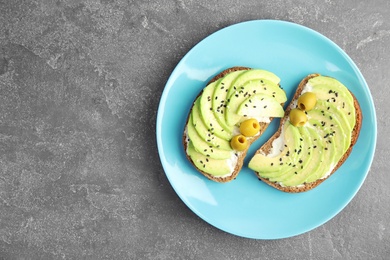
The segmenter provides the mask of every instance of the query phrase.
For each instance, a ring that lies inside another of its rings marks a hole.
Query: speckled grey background
[[[390,2],[386,0],[376,1],[331,0],[319,1],[310,0],[298,1],[240,1],[226,0],[215,3],[204,0],[128,1],[93,0],[77,1],[15,1],[0,0],[0,259],[388,259],[390,253],[389,130],[388,109],[390,73]],[[158,103],[165,84],[172,70],[189,49],[211,33],[234,23],[254,19],[277,19],[290,21],[307,26],[327,36],[345,50],[356,63],[367,80],[375,102],[378,120],[378,142],[374,162],[364,185],[349,205],[332,220],[308,233],[287,239],[271,241],[251,240],[230,235],[211,226],[200,219],[185,206],[172,189],[166,178],[159,160],[155,138],[155,125]]]

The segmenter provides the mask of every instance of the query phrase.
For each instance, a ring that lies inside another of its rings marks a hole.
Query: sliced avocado
[[[243,101],[237,110],[237,114],[244,117],[248,118],[275,117],[284,117],[284,110],[280,103],[274,98],[264,94],[256,94]]]
[[[313,78],[309,79],[308,84],[313,87],[321,85],[328,89],[328,91],[336,92],[341,93],[349,94],[350,95],[345,95],[346,100],[345,101],[350,103],[354,103],[353,98],[348,89],[339,81],[331,77],[323,76],[318,76]]]
[[[215,159],[227,159],[231,157],[233,152],[234,151],[228,151],[219,149],[211,145],[201,138],[197,132],[192,122],[192,116],[191,114],[187,125],[187,132],[188,136],[196,151],[206,156],[207,157]]]
[[[281,137],[283,140],[278,139],[279,143],[277,148],[275,147],[272,149],[281,149],[278,151],[276,151],[274,155],[266,155],[258,153],[251,159],[248,165],[249,168],[257,172],[262,176],[266,176],[266,173],[274,174],[282,168],[286,167],[290,163],[295,164],[295,159],[292,155],[295,151],[296,147],[299,147],[301,142],[301,137],[299,132],[297,128],[292,125],[287,121],[284,126],[284,130]]]
[[[302,170],[304,168],[309,164],[313,154],[310,150],[311,150],[311,141],[310,134],[306,127],[297,127],[300,134],[299,138],[301,142],[300,142],[299,146],[294,147],[294,152],[290,155],[294,160],[294,164],[290,165],[290,169],[282,174],[274,175],[269,178],[270,181],[275,181],[280,182],[284,184],[284,181],[288,180],[293,177],[299,174]]]
[[[233,126],[229,126],[226,122],[225,115],[227,99],[227,93],[232,83],[238,76],[246,71],[247,70],[240,70],[242,71],[238,71],[232,72],[223,77],[216,87],[214,92],[213,97],[212,105],[214,114],[221,126],[225,129],[229,129]]]
[[[200,137],[204,140],[210,145],[212,145],[212,146],[223,150],[232,151],[232,149],[229,142],[217,136],[213,133],[210,130],[204,123],[202,118],[201,117],[199,108],[200,102],[200,97],[198,97],[193,106],[191,114],[192,120],[192,122],[196,130]]]
[[[199,105],[201,115],[203,120],[205,124],[210,130],[210,132],[221,138],[226,140],[230,140],[233,136],[233,127],[227,128],[229,129],[224,129],[218,121],[213,111],[212,104],[212,99],[216,86],[221,82],[221,78],[219,80],[211,83],[203,89],[202,94],[200,98],[200,107]]]
[[[277,85],[280,83],[280,78],[273,73],[265,70],[257,69],[253,69],[251,70],[245,71],[244,73],[240,74],[240,76],[236,78],[236,80],[232,82],[231,87],[230,87],[228,92],[227,97],[230,97],[235,91],[248,82],[253,80],[262,79],[266,79],[272,82]]]
[[[232,172],[231,165],[228,160],[221,160],[209,158],[200,153],[196,151],[191,141],[188,144],[187,148],[187,152],[196,167],[204,172],[208,173],[215,176],[219,176],[228,174]]]
[[[351,141],[351,132],[352,130],[349,125],[348,121],[345,117],[343,113],[339,111],[336,107],[329,103],[318,99],[316,106],[312,111],[308,111],[308,117],[318,119],[321,123],[323,128],[328,130],[328,133],[323,137],[325,138],[334,135],[336,143],[342,145],[342,148],[340,152],[342,156],[344,154],[350,145]]]
[[[233,125],[240,121],[242,115],[237,115],[237,108],[241,105],[243,101],[254,95],[258,94],[262,94],[267,95],[271,98],[277,101],[278,104],[283,103],[287,100],[286,94],[279,86],[272,82],[268,80],[264,79],[255,79],[247,82],[242,86],[237,89],[227,100],[226,116],[226,120],[228,124]],[[271,117],[266,115],[264,116]]]
[[[301,127],[300,131],[304,137],[304,142],[305,146],[303,151],[302,156],[299,161],[299,166],[297,171],[291,172],[290,176],[279,181],[285,186],[296,186],[304,183],[305,180],[312,175],[314,175],[322,165],[321,164],[324,157],[325,147],[322,142],[322,138],[314,128],[305,127]]]
[[[351,135],[355,122],[354,106],[352,97],[347,89],[341,83],[331,78],[323,77],[319,77],[309,81],[309,91],[314,92],[317,97],[317,102],[315,107],[311,110],[306,112],[308,120],[305,125],[299,128],[300,137],[302,142],[299,147],[301,152],[298,156],[297,152],[291,154],[289,160],[299,163],[283,165],[276,165],[273,169],[269,164],[268,157],[261,155],[257,155],[253,157],[250,163],[250,168],[258,172],[260,176],[266,178],[270,181],[277,182],[284,186],[297,186],[315,181],[322,178],[331,172],[349,147],[351,142]],[[297,151],[297,143],[291,142],[286,149]],[[271,160],[280,159],[285,162],[285,151],[281,159],[277,156]]]
[[[327,138],[323,138],[323,136],[326,136],[326,130],[321,128],[321,123],[317,120],[313,119],[309,121],[310,125],[311,125],[310,130],[316,132],[320,138],[319,142],[323,146],[322,153],[322,157],[319,163],[319,167],[311,174],[306,178],[304,182],[309,183],[317,180],[321,178],[328,172],[332,169],[335,162],[334,158],[336,153],[336,143],[334,140],[334,136],[328,136]],[[330,164],[330,168],[324,167],[323,166],[322,162],[326,162]],[[314,127],[313,125],[314,124],[318,127]],[[317,146],[319,147],[319,143]]]
[[[350,101],[351,99],[351,95],[347,89],[347,91],[333,90],[331,86],[323,85],[318,85],[312,86],[312,92],[316,94],[317,99],[322,100],[332,103],[339,110],[343,112],[348,120],[349,124],[352,128],[354,127],[356,122],[355,113],[354,103]]]

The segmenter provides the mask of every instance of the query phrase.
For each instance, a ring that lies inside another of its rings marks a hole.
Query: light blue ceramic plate
[[[161,98],[157,119],[157,139],[160,158],[167,177],[177,194],[193,212],[210,224],[229,233],[243,237],[259,239],[276,239],[294,236],[316,228],[332,218],[348,204],[360,188],[366,177],[373,159],[377,133],[375,109],[369,89],[362,75],[352,60],[334,43],[322,35],[308,28],[288,22],[267,20],[243,22],[220,30],[201,41],[183,57],[168,80]],[[263,136],[251,147],[243,168],[235,181],[223,184],[213,182],[200,175],[186,159],[182,143],[182,135],[188,113],[194,99],[210,79],[219,72],[233,66],[245,66],[265,69],[275,73],[281,78],[281,84],[290,98],[300,80],[309,74],[315,72],[334,77],[344,83],[356,96],[361,106],[364,118],[360,136],[349,158],[336,173],[318,187],[308,192],[297,194],[283,193],[259,181],[251,170],[247,168],[248,160],[253,154],[277,129],[278,121],[274,121]]]

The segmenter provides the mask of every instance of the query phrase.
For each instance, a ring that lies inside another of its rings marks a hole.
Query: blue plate
[[[167,82],[160,101],[157,119],[157,140],[160,158],[167,177],[177,194],[193,212],[210,224],[231,234],[254,239],[276,239],[294,236],[316,228],[332,218],[348,204],[360,188],[366,177],[373,159],[377,134],[376,117],[373,101],[368,87],[362,75],[354,63],[341,48],[324,36],[308,28],[288,22],[268,20],[259,20],[240,23],[220,30],[204,39],[186,54],[174,70]],[[281,84],[287,94],[291,98],[300,80],[311,73],[319,73],[337,78],[352,91],[360,103],[363,113],[363,123],[359,138],[349,158],[330,178],[313,190],[297,194],[290,194],[279,191],[259,181],[251,170],[247,168],[248,161],[254,153],[276,130],[279,122],[275,120],[263,135],[250,149],[244,165],[236,180],[223,184],[213,182],[200,175],[186,158],[182,143],[182,135],[188,113],[195,98],[209,80],[221,71],[232,66],[243,66],[266,69],[278,75],[281,79]]]

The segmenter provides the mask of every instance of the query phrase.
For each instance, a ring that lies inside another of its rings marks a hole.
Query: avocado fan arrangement
[[[315,188],[337,170],[347,158],[357,140],[362,122],[362,113],[358,102],[352,93],[338,79],[311,73],[300,82],[290,103],[284,111],[283,107],[288,98],[280,85],[280,78],[273,73],[262,69],[255,69],[244,67],[232,67],[221,72],[212,79],[196,98],[189,112],[183,135],[183,144],[187,158],[199,172],[209,179],[218,182],[227,182],[236,178],[243,166],[244,159],[251,144],[261,136],[274,118],[281,118],[278,130],[256,152],[249,162],[248,166],[260,180],[277,189],[286,192],[302,192]]]

